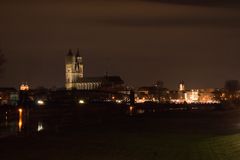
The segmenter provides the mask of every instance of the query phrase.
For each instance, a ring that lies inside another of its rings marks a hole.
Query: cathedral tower
[[[179,91],[183,91],[181,92],[185,91],[185,86],[184,81],[181,81],[179,84]]]
[[[74,88],[77,88],[77,83],[79,83],[83,77],[83,68],[82,57],[81,57],[78,49],[76,54],[73,54],[71,50],[69,50],[68,54],[67,54],[65,62],[66,70],[66,82],[65,86],[67,90],[70,90]]]

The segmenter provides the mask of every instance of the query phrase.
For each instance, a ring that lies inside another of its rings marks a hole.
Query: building
[[[20,91],[28,91],[30,89],[28,84],[26,83],[27,84],[22,83],[19,88]]]
[[[79,53],[79,49],[76,54],[76,55],[73,54],[71,50],[69,50],[68,54],[67,54],[65,62],[66,70],[66,89],[69,89],[78,88],[78,84],[83,78],[83,67],[82,58]]]
[[[171,91],[170,94],[170,102],[173,103],[177,103],[181,104],[186,103],[190,104],[193,103],[205,104],[214,103],[219,103],[219,100],[217,100],[216,95],[216,90],[212,88],[206,89],[186,89],[184,82],[183,81],[179,83],[178,90],[176,91]]]
[[[215,92],[216,94],[216,89],[210,88],[208,89],[200,89],[199,92],[199,102],[202,103],[217,103],[219,102],[216,97]]]
[[[178,92],[178,101],[181,102],[185,102],[185,100],[186,90],[184,81],[182,81],[179,83]]]
[[[191,89],[193,90],[186,91],[184,94],[184,102],[191,103],[199,103],[199,90],[197,89]]]
[[[109,90],[114,90],[118,88],[121,88],[124,83],[124,81],[118,76],[108,76],[108,75],[100,77],[84,77],[84,66],[82,57],[81,57],[78,49],[76,54],[73,54],[71,50],[69,50],[68,54],[67,54],[65,63],[66,69],[66,82],[65,86],[67,90],[74,90],[72,89],[81,90],[96,90],[100,89]]]
[[[179,91],[183,92],[184,90],[185,92],[185,86],[184,81],[181,81],[179,84]]]
[[[0,88],[0,106],[3,105],[9,105],[16,106],[18,102],[19,98],[17,90],[14,88]]]
[[[143,103],[148,101],[152,102],[165,103],[169,101],[169,91],[168,89],[163,87],[163,82],[159,81],[152,86],[147,86],[139,87],[136,93],[136,97],[135,99],[136,103]]]

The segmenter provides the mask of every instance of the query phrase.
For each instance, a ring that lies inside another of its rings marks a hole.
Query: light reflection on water
[[[146,107],[132,106],[128,106],[127,113],[127,114],[131,116],[135,115],[139,115],[149,113],[155,113],[167,111],[186,111],[189,109],[185,106],[179,107],[175,107],[161,108],[149,106],[149,107],[144,106]],[[193,107],[190,109],[194,110],[198,110],[198,108],[197,107]]]
[[[141,114],[145,113],[145,110],[143,109],[138,109],[137,112],[139,114]]]
[[[9,112],[5,112],[5,127],[9,126],[8,125],[8,115],[7,117],[8,113]]]
[[[88,123],[94,123],[94,119],[91,119],[87,117],[77,116],[80,115],[84,115],[81,113],[97,113],[95,109],[87,111],[83,110],[77,110],[79,112],[75,112],[76,110],[75,108],[70,109],[66,108],[30,108],[19,106],[20,107],[9,110],[0,112],[0,136],[5,135],[9,135],[31,133],[36,133],[44,131],[45,132],[57,132],[61,129],[67,126],[72,126],[79,123],[79,120]],[[171,107],[167,108],[155,106],[144,106],[132,105],[127,107],[120,111],[124,111],[123,116],[127,115],[131,116],[140,115],[146,115],[148,116],[157,113],[167,111],[185,111],[187,107]]]
[[[18,131],[21,132],[22,131],[23,123],[23,109],[21,108],[18,109],[19,114],[18,125]]]
[[[127,112],[127,114],[131,115],[130,116],[134,115],[135,109],[135,107],[133,106],[129,106]]]
[[[37,131],[39,132],[43,130],[44,130],[43,124],[40,120],[38,123]]]
[[[0,137],[4,137],[6,136],[20,134],[28,132],[28,131],[33,132],[40,132],[44,130],[44,123],[41,121],[43,120],[35,119],[32,121],[31,120],[33,119],[29,119],[26,108],[25,108],[21,106],[17,109],[0,113]]]
[[[136,114],[144,114],[145,113],[145,109],[134,107],[136,106],[129,106],[127,113],[131,116],[135,115]]]

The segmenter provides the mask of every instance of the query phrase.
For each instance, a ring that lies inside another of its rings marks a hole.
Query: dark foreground
[[[240,110],[222,111],[177,111],[167,112],[147,113],[132,115],[111,111],[107,112],[103,111],[92,112],[79,110],[74,109],[52,112],[51,118],[42,116],[32,116],[31,120],[41,119],[44,125],[43,130],[36,132],[32,130],[34,123],[28,124],[28,126],[23,127],[21,132],[0,139],[0,152],[1,160],[18,159],[28,160],[32,159],[37,160],[47,159],[52,160],[70,160],[74,159],[89,160],[149,160],[159,159],[168,160],[216,160],[220,159],[227,160],[236,160],[240,159]]]

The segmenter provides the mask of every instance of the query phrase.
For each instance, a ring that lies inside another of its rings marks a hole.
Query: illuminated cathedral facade
[[[71,50],[69,50],[68,55],[67,53],[65,64],[66,62],[66,87],[65,85],[66,89],[78,88],[77,87],[77,83],[80,82],[83,77],[83,66],[82,57],[80,56],[79,49],[76,54],[73,54]]]
[[[65,66],[66,71],[65,72],[66,77],[65,84],[65,88],[68,90],[76,89],[77,90],[94,90],[102,88],[113,88],[121,86],[124,83],[122,79],[118,76],[107,76],[107,75],[103,77],[84,77],[84,68],[82,55],[81,57],[78,49],[75,54],[71,51],[73,50],[69,50],[68,54],[66,55]]]

